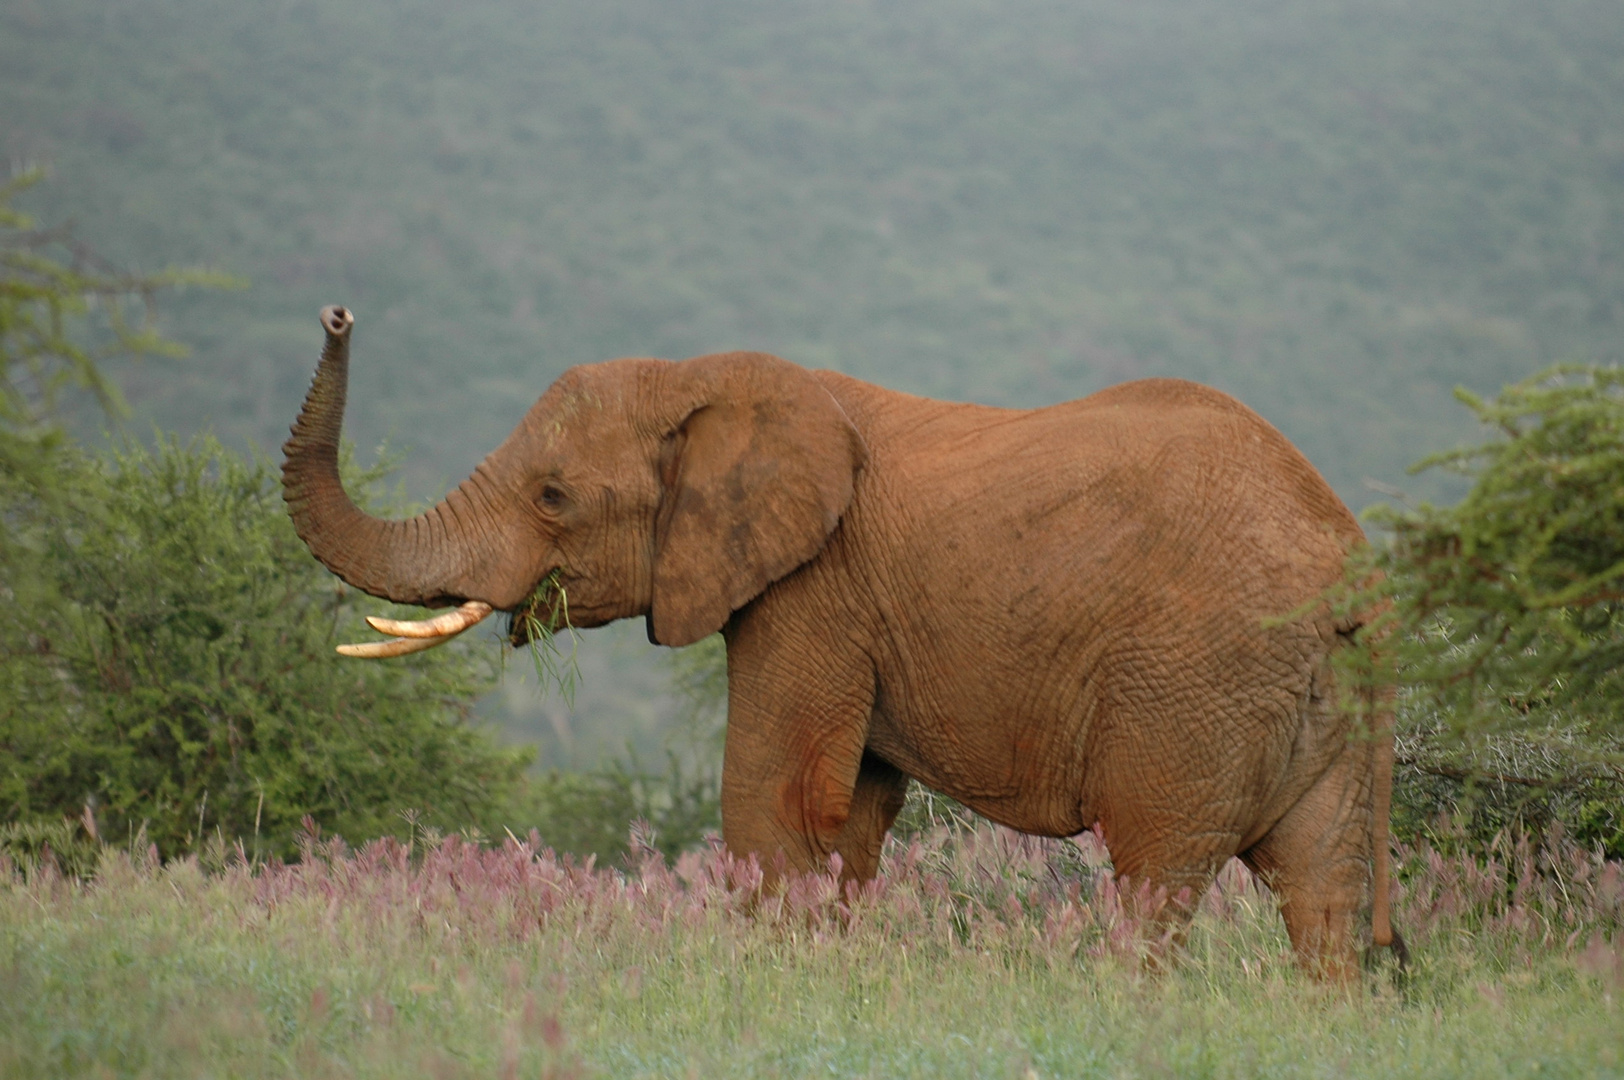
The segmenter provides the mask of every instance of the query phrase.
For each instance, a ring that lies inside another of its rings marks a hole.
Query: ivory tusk
[[[432,638],[412,638],[396,637],[385,641],[342,645],[336,647],[338,653],[349,657],[366,658],[386,658],[400,656],[431,649],[449,640],[450,635]]]
[[[342,655],[360,658],[388,658],[420,652],[440,645],[477,624],[492,612],[491,605],[478,601],[468,601],[454,611],[421,621],[401,621],[369,616],[367,622],[381,632],[399,635],[386,641],[339,645],[336,650]]]
[[[397,620],[369,615],[366,620],[376,631],[405,638],[442,638],[461,633],[486,618],[494,610],[488,603],[470,600],[453,611],[422,620]]]

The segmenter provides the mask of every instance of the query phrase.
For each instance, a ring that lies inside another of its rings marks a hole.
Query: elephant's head
[[[337,465],[353,316],[333,306],[320,313],[327,338],[316,374],[284,451],[284,493],[296,530],[321,563],[364,592],[402,603],[463,608],[410,630],[386,621],[383,626],[435,645],[495,608],[513,611],[533,602],[539,584],[551,578],[566,590],[572,623],[585,627],[646,613],[651,638],[665,645],[685,645],[721,628],[732,612],[818,552],[848,506],[865,453],[861,438],[838,403],[809,371],[763,353],[727,353],[678,362],[628,358],[570,369],[546,391],[507,439],[437,506],[407,521],[381,520],[359,511],[342,488]]]

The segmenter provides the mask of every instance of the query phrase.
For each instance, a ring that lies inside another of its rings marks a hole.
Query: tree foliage
[[[60,440],[56,411],[64,389],[89,391],[109,415],[121,415],[125,408],[118,388],[102,373],[101,362],[113,357],[149,354],[184,355],[184,348],[158,334],[154,322],[153,296],[161,289],[190,283],[218,287],[236,284],[230,277],[193,270],[173,270],[151,275],[130,274],[110,268],[65,228],[41,229],[11,205],[15,196],[43,178],[36,170],[0,186],[0,476],[37,481],[50,449]]]
[[[1423,685],[1452,713],[1485,721],[1493,716],[1519,727],[1516,716],[1556,708],[1624,733],[1624,622],[1624,369],[1572,367],[1555,369],[1507,388],[1491,401],[1460,391],[1461,400],[1501,437],[1486,444],[1432,456],[1416,468],[1448,467],[1474,480],[1468,495],[1454,507],[1381,512],[1372,519],[1392,529],[1395,540],[1383,567],[1392,577],[1395,614],[1406,627],[1425,631],[1408,654],[1410,678]],[[1511,705],[1511,714],[1485,710],[1490,703]]]
[[[1369,517],[1391,532],[1391,541],[1356,562],[1355,579],[1373,583],[1352,592],[1352,603],[1381,610],[1364,676],[1401,685],[1400,802],[1418,829],[1444,811],[1481,833],[1515,824],[1544,826],[1557,822],[1617,854],[1624,853],[1624,372],[1617,368],[1557,367],[1506,388],[1490,401],[1459,390],[1458,396],[1497,436],[1486,443],[1429,457],[1414,468],[1446,468],[1471,480],[1469,493],[1453,507],[1377,508]]]
[[[539,803],[523,782],[528,752],[500,749],[467,722],[473,701],[491,682],[496,651],[460,644],[392,665],[350,664],[332,652],[340,635],[361,635],[361,614],[380,605],[341,585],[311,558],[292,530],[273,470],[234,455],[209,438],[92,455],[69,442],[57,418],[65,390],[87,391],[113,416],[123,401],[101,366],[111,355],[183,353],[156,332],[152,301],[158,289],[183,284],[229,285],[230,279],[191,270],[132,275],[104,264],[66,228],[40,229],[10,206],[12,198],[40,178],[30,173],[0,189],[0,601],[7,610],[0,637],[0,846],[18,855],[46,843],[65,858],[65,840],[145,836],[167,856],[241,838],[263,856],[290,854],[303,819],[358,840],[415,826],[494,829],[510,821],[532,824]]]
[[[274,472],[203,439],[187,446],[169,439],[150,450],[131,446],[103,460],[72,451],[57,465],[55,498],[12,499],[7,508],[13,541],[0,556],[0,590],[13,614],[0,629],[0,819],[93,815],[102,832],[122,836],[144,830],[166,855],[195,849],[206,834],[243,839],[268,854],[289,854],[303,817],[355,840],[403,829],[402,810],[440,828],[497,827],[515,810],[528,753],[499,749],[466,722],[472,700],[491,683],[494,649],[457,644],[387,665],[354,663],[334,654],[333,643],[361,633],[361,614],[379,606],[335,581],[307,552],[288,521]]]

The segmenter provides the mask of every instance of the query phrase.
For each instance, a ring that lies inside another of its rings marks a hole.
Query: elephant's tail
[[[1374,864],[1372,926],[1374,945],[1391,949],[1401,968],[1408,968],[1408,951],[1402,935],[1392,926],[1390,907],[1390,821],[1395,751],[1394,745],[1395,731],[1394,692],[1391,686],[1365,688],[1374,744],[1373,809],[1372,831]]]

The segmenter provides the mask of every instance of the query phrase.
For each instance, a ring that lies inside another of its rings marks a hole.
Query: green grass
[[[120,853],[107,855],[93,884],[79,886],[50,873],[6,873],[0,894],[0,1076],[588,1076],[1592,1076],[1624,1073],[1621,868],[1586,856],[1505,847],[1489,861],[1449,860],[1427,850],[1407,856],[1397,911],[1415,952],[1414,972],[1401,991],[1384,969],[1348,991],[1315,984],[1295,970],[1267,895],[1234,863],[1204,903],[1183,960],[1166,976],[1141,972],[1135,928],[1091,846],[1026,840],[986,829],[891,849],[882,884],[842,903],[828,878],[803,879],[787,895],[745,912],[754,871],[713,852],[685,854],[672,870],[653,855],[628,873],[566,864],[517,842],[487,851],[454,839],[417,853],[389,840],[352,854],[330,844],[290,867],[229,866],[206,874],[191,860],[163,867]]]
[[[556,684],[566,707],[572,708],[580,679],[578,660],[580,637],[570,618],[567,591],[561,580],[562,570],[554,569],[535,588],[530,597],[519,610],[509,616],[509,641],[516,647],[522,645],[528,648],[540,692],[545,695],[549,687]],[[567,633],[570,651],[565,653],[557,642],[561,631]]]

